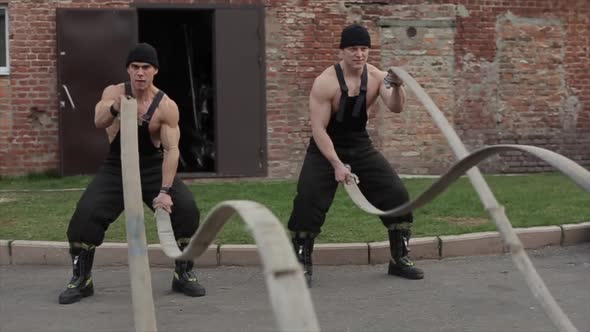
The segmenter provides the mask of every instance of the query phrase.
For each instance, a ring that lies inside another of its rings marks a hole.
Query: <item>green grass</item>
[[[28,192],[18,191],[24,189],[84,188],[89,181],[89,177],[76,177],[60,178],[49,175],[32,176],[0,179],[0,239],[66,241],[67,224],[82,191],[48,192],[32,191]],[[506,207],[506,212],[514,227],[525,227],[571,223],[590,221],[590,195],[561,174],[537,174],[521,176],[486,176],[487,180],[500,203]],[[415,211],[414,235],[419,236],[446,235],[495,230],[495,225],[490,221],[468,179],[462,178],[445,192],[425,207]],[[231,199],[247,199],[257,201],[265,205],[286,225],[290,213],[296,185],[293,181],[229,182],[218,182],[194,184],[189,186],[194,194],[203,217],[219,202]],[[363,212],[352,203],[340,187],[318,241],[323,242],[362,242],[385,241],[386,233],[379,219]],[[234,216],[217,238],[217,243],[254,243],[243,223]],[[125,242],[125,225],[121,217],[108,229],[106,241]],[[403,179],[412,197],[416,197],[432,183],[435,179]],[[158,243],[154,220],[151,211],[145,209],[148,243]]]

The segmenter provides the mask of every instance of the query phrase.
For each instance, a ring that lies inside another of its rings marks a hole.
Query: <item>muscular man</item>
[[[110,152],[102,166],[81,197],[71,218],[67,232],[73,266],[73,275],[65,290],[59,295],[59,303],[66,304],[77,302],[82,298],[93,295],[94,290],[91,270],[96,247],[102,244],[107,227],[124,211],[120,142],[120,123],[121,99],[130,96],[136,98],[138,106],[138,146],[140,158],[140,170],[143,202],[153,209],[160,207],[170,213],[174,234],[181,250],[187,245],[190,238],[198,228],[200,214],[192,194],[187,187],[176,175],[179,156],[178,146],[180,134],[178,125],[179,111],[176,103],[154,85],[153,80],[159,69],[157,51],[150,45],[142,42],[129,52],[126,63],[129,82],[109,86],[104,89],[101,100],[95,106],[95,125],[99,128],[105,128],[110,142]],[[190,296],[205,296],[205,290],[198,282],[192,269],[193,261],[176,261],[172,285],[173,291],[180,292]]]
[[[303,265],[307,280],[311,285],[312,265],[312,255],[315,237],[320,233],[326,214],[332,203],[339,182],[351,181],[351,169],[360,179],[359,187],[368,200],[379,209],[386,210],[394,208],[410,200],[408,192],[388,161],[374,148],[366,129],[367,111],[380,96],[386,107],[394,113],[401,113],[405,102],[405,91],[399,78],[392,72],[388,73],[366,62],[371,44],[369,32],[357,23],[343,28],[340,45],[341,61],[325,70],[315,79],[309,99],[312,135],[300,174],[294,205],[288,225],[293,234],[292,241],[299,259]],[[410,279],[423,279],[423,271],[415,267],[408,255],[408,244],[413,217],[411,213],[400,217],[380,217],[388,231],[391,256],[387,273]]]

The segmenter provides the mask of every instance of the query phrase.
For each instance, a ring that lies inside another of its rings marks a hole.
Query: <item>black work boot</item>
[[[422,270],[414,266],[414,264],[408,256],[408,244],[410,236],[410,229],[401,229],[399,230],[388,230],[390,245],[391,258],[389,263],[388,272],[389,275],[394,275],[409,279],[424,279],[424,274]]]
[[[315,238],[317,234],[313,233],[303,232],[295,232],[292,237],[292,241],[298,261],[303,265],[304,276],[306,280],[309,288],[312,284],[313,265],[312,262],[312,257],[313,249]]]
[[[175,267],[173,280],[172,285],[172,291],[182,293],[188,296],[197,297],[204,296],[206,292],[205,288],[199,284],[196,275],[192,270],[194,265],[193,261],[175,261]]]
[[[95,250],[95,246],[90,246],[89,248],[71,247],[70,250],[70,254],[72,259],[73,269],[73,275],[65,290],[59,296],[59,304],[69,304],[78,302],[84,297],[92,296],[94,294],[92,277],[91,272]]]

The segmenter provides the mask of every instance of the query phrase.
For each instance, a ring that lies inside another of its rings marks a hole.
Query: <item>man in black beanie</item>
[[[65,290],[59,295],[59,303],[66,304],[78,302],[81,298],[93,295],[94,289],[91,271],[96,247],[102,244],[107,228],[124,211],[120,141],[120,123],[121,99],[130,96],[136,97],[138,108],[138,142],[142,196],[144,202],[153,210],[159,207],[169,212],[175,236],[181,250],[186,246],[198,227],[200,214],[193,196],[188,188],[176,175],[179,156],[179,111],[176,103],[153,84],[154,77],[158,72],[159,66],[157,52],[150,44],[142,43],[133,48],[125,61],[130,81],[106,87],[100,100],[95,107],[95,127],[105,129],[110,143],[110,151],[105,161],[79,200],[67,231],[73,267],[73,275]],[[205,289],[199,284],[193,270],[193,261],[176,261],[172,285],[173,291],[180,292],[193,297],[205,295]]]
[[[340,45],[340,61],[324,70],[314,81],[309,100],[312,135],[300,174],[288,228],[293,233],[292,241],[299,260],[303,265],[308,282],[311,286],[313,246],[316,236],[320,233],[326,214],[332,203],[339,182],[351,182],[351,169],[359,178],[361,191],[373,205],[382,210],[389,210],[407,202],[409,198],[406,188],[387,160],[373,146],[366,129],[368,111],[380,95],[385,106],[394,113],[401,113],[405,102],[405,91],[401,80],[392,72],[385,72],[367,62],[371,41],[370,35],[366,28],[358,24],[352,24],[342,30]],[[380,217],[388,231],[391,256],[387,273],[410,279],[423,279],[423,270],[416,268],[408,256],[408,244],[413,217],[411,213],[400,217]]]

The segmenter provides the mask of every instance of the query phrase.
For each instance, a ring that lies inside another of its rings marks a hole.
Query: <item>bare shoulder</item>
[[[323,71],[314,81],[312,89],[312,93],[317,96],[328,98],[330,98],[339,91],[338,81],[334,67],[330,66]]]
[[[103,91],[103,97],[112,98],[122,95],[125,93],[124,83],[119,83],[121,84],[116,84],[107,86]]]
[[[167,110],[178,111],[178,107],[175,101],[172,99],[166,94],[164,94],[160,104],[163,108]]]
[[[177,122],[179,117],[179,112],[178,107],[175,101],[165,94],[162,99],[159,105],[158,104],[159,111],[162,116],[163,122],[170,124]]]

